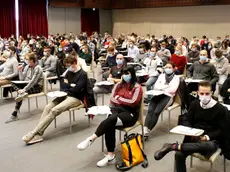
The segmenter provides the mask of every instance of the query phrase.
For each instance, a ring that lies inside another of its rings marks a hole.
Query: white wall
[[[155,8],[137,9],[117,10],[113,10],[113,34],[115,35],[121,33],[129,33],[134,32],[140,35],[146,35],[147,33],[154,34],[157,36],[162,36],[163,34],[172,35],[176,37],[185,36],[190,38],[193,36],[199,36],[206,35],[210,38],[216,38],[216,36],[225,36],[226,34],[230,34],[230,5],[223,5],[219,6],[204,6],[182,7],[177,7]]]
[[[99,18],[100,22],[100,33],[102,33],[102,34],[106,31],[108,31],[111,35],[112,33],[112,10],[99,10],[99,14],[100,20]]]
[[[66,33],[72,32],[76,34],[80,33],[81,29],[81,9],[79,8],[75,8],[53,7],[49,7],[48,15],[49,33],[49,34]]]

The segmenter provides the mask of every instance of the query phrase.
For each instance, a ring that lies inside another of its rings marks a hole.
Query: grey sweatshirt
[[[208,62],[207,62],[203,64],[199,62],[201,61],[197,61],[192,64],[192,66],[187,70],[189,70],[188,75],[188,77],[193,77],[193,79],[199,79],[209,81],[212,83],[210,84],[215,84],[219,79],[219,75],[217,73],[216,69],[214,65]]]
[[[18,62],[16,56],[11,57],[7,58],[6,62],[1,65],[0,68],[0,72],[3,68],[3,70],[0,74],[0,76],[4,77],[9,80],[10,80],[18,76]]]
[[[43,73],[42,68],[38,65],[37,65],[33,68],[28,65],[24,68],[23,72],[19,72],[19,79],[22,81],[30,81],[24,88],[24,90],[28,91],[30,89],[36,85],[44,86],[43,85]]]
[[[218,63],[215,59],[210,62],[215,66],[215,67],[217,71],[218,74],[220,75],[224,75],[228,76],[228,70],[227,70],[229,63],[227,58],[223,57],[222,57],[220,61]]]
[[[169,50],[167,49],[163,49],[165,50],[159,50],[157,53],[157,55],[163,62],[164,67],[170,59],[171,58],[171,54]]]
[[[187,61],[190,63],[194,63],[194,62],[199,60],[200,58],[200,52],[198,51],[192,52],[194,51],[190,51],[187,56]]]
[[[50,56],[46,58],[44,56],[41,60],[41,66],[43,69],[43,71],[57,72],[56,71],[57,58],[55,56],[51,55]]]

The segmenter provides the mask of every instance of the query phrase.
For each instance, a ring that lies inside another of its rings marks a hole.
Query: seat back
[[[46,94],[47,94],[47,77],[45,73],[43,73],[43,88],[42,92]]]
[[[138,120],[142,126],[144,124],[143,117],[144,103],[144,96],[142,96],[139,109],[139,116]]]
[[[91,62],[90,69],[93,73],[94,71],[94,56],[92,56],[92,61]]]
[[[185,65],[183,75],[185,79],[187,76],[187,65]]]
[[[181,105],[181,101],[178,91],[175,96],[174,102],[179,104],[180,105]]]
[[[227,68],[228,74],[230,74],[230,66],[229,64]]]

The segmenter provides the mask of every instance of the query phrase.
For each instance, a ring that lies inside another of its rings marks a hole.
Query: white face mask
[[[43,52],[43,55],[47,57],[48,55],[48,53],[47,52]]]
[[[211,98],[211,93],[210,95],[206,96],[208,95],[202,95],[204,96],[199,95],[199,98],[202,104],[206,105],[210,102]]]
[[[11,54],[8,50],[5,54],[7,58],[11,56]]]

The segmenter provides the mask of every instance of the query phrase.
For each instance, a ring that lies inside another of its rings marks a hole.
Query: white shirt
[[[160,74],[154,86],[154,90],[160,90],[164,91],[164,94],[170,97],[174,97],[179,86],[180,80],[179,76],[175,75],[169,84],[166,84],[165,74],[161,74],[161,76]]]
[[[145,64],[149,74],[153,76],[155,73],[157,77],[159,75],[158,71],[156,74],[157,68],[159,66],[161,66],[161,68],[163,67],[163,63],[161,59],[157,56],[156,56],[154,60],[150,58],[146,58],[144,62],[144,64]]]
[[[128,57],[134,58],[134,59],[138,56],[139,52],[139,51],[138,47],[134,45],[133,48],[130,48],[129,46],[128,51]]]

